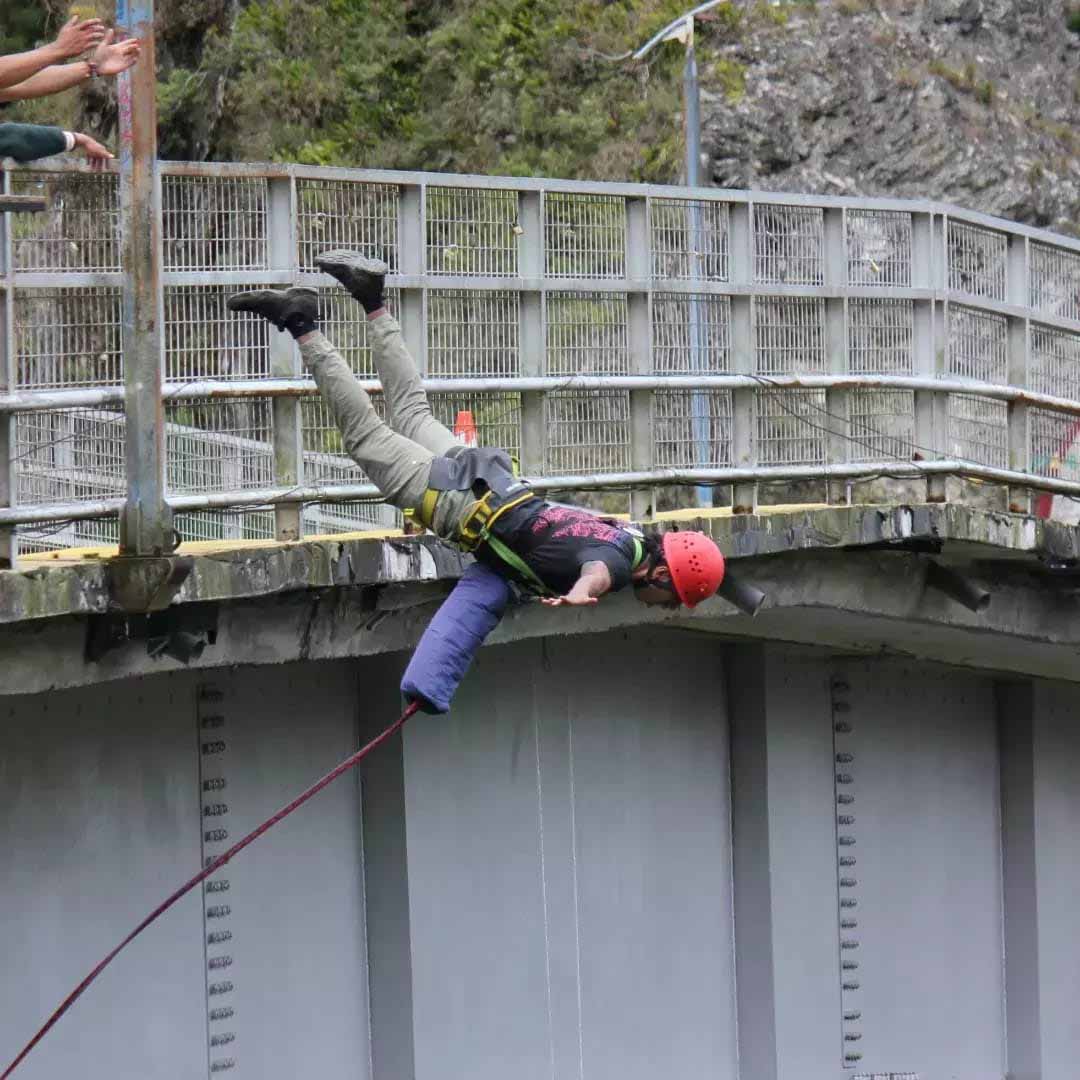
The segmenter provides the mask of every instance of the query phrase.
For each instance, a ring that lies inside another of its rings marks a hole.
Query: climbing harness
[[[83,993],[121,951],[187,893],[225,865],[238,853],[361,761],[371,752],[392,737],[420,707],[420,702],[414,701],[407,707],[398,720],[353,754],[217,858],[173,893],[156,908],[95,967],[64,1000],[14,1060],[0,1076],[0,1080],[6,1080]]]

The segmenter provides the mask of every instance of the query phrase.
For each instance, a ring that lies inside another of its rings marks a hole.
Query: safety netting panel
[[[730,371],[730,300],[727,296],[658,293],[653,295],[651,315],[653,370],[656,374],[672,375],[719,374]]]
[[[337,285],[319,289],[320,329],[359,377],[368,379],[376,377],[369,335],[369,325],[363,307]],[[388,313],[396,318],[400,307],[399,291],[390,287],[385,293],[385,302]]]
[[[1033,391],[1080,401],[1080,335],[1033,323],[1030,329],[1031,383]],[[1080,480],[1080,418],[1033,408],[1029,413],[1031,470],[1037,474],[1072,480]]]
[[[37,411],[17,415],[14,462],[18,504],[43,504],[74,501],[93,501],[123,496],[125,492],[125,417],[121,408],[117,407]]]
[[[270,398],[212,400],[202,399],[167,402],[165,411],[166,477],[168,491],[173,494],[247,490],[270,487],[274,480],[273,421]]]
[[[848,351],[850,372],[860,374],[905,375],[913,372],[914,310],[912,301],[884,299],[850,300],[848,306]],[[910,460],[915,447],[914,394],[912,390],[885,388],[853,388],[849,394],[850,456],[853,461]]]
[[[825,308],[823,299],[799,297],[755,297],[752,306],[756,371],[761,376],[821,372],[826,369],[825,342]],[[825,391],[814,389],[783,389],[770,387],[766,378],[756,392],[754,427],[758,462],[763,465],[813,464],[825,461],[827,454]]]
[[[122,344],[122,314],[120,289],[111,287],[90,287],[83,289],[20,289],[14,297],[14,344],[17,388],[29,390],[108,386],[123,383]]]
[[[504,449],[514,458],[519,458],[521,450],[521,395],[516,393],[465,393],[437,392],[430,395],[432,411],[437,420],[454,433],[463,445],[477,445]]]
[[[952,290],[984,298],[1003,302],[1007,299],[1008,261],[1008,238],[1005,234],[948,219],[947,228],[948,268],[948,287]]]
[[[366,183],[347,180],[298,178],[296,184],[298,261],[302,269],[315,270],[315,258],[322,252],[341,248],[361,251],[366,255],[384,260],[393,272],[398,268],[398,252],[400,189],[395,185]]]
[[[544,204],[545,273],[550,277],[599,278],[624,278],[626,271],[626,213],[625,200],[618,196],[554,193],[546,193]]]
[[[427,268],[430,273],[472,276],[516,276],[518,272],[518,237],[523,233],[518,221],[518,198],[516,192],[487,189],[432,187],[427,190]]]
[[[1005,317],[991,312],[980,311],[973,308],[953,304],[948,307],[947,325],[948,339],[947,374],[980,381],[1003,384],[1007,382],[1007,322]]]
[[[545,468],[546,475],[579,475],[593,473],[627,471],[630,467],[630,419],[629,394],[624,391],[564,391],[550,394],[544,399],[547,425]]]
[[[946,373],[951,376],[1001,384],[1007,383],[1007,320],[1003,316],[953,304],[949,306],[947,316],[948,347]],[[948,456],[1004,469],[1008,462],[1007,433],[1007,406],[1005,402],[964,394],[950,394],[948,403],[949,445],[945,449]]]
[[[1031,388],[1039,393],[1080,400],[1080,334],[1065,331],[1033,323],[1030,328],[1031,362]]]
[[[33,172],[16,171],[10,174],[12,194],[47,198],[49,206],[45,213],[11,215],[8,219],[11,228],[13,264],[16,270],[42,272],[118,272],[121,268],[119,209],[119,181],[116,173],[93,174]]]
[[[196,285],[164,288],[165,316],[164,328],[166,379],[171,382],[265,378],[271,375],[270,344],[271,324],[252,314],[230,312],[226,307],[229,296],[238,290],[234,287],[217,285]]]
[[[753,303],[753,323],[755,346],[756,371],[760,374],[788,374],[822,372],[826,370],[825,345],[825,310],[824,299],[810,297],[755,297]]]
[[[271,540],[275,538],[274,514],[271,507],[238,510],[222,509],[179,513],[175,515],[173,525],[182,542],[230,541],[239,540]]]
[[[824,283],[824,211],[816,207],[756,204],[753,209],[753,266],[754,280],[761,284],[818,285]]]
[[[269,265],[269,201],[268,180],[257,177],[203,177],[166,175],[162,179],[162,227],[164,268],[179,271],[266,269]]]
[[[914,394],[909,390],[885,388],[855,389],[849,395],[849,453],[852,461],[910,461],[915,451]],[[830,425],[837,429],[842,421],[829,417]]]
[[[556,293],[549,294],[547,301],[546,329],[548,374],[556,375],[565,374],[620,375],[629,373],[628,322],[628,305],[626,295],[617,293]]]
[[[16,537],[19,555],[55,551],[64,551],[74,548],[113,546],[119,542],[119,523],[117,519],[104,518],[75,521],[69,521],[17,526]]]
[[[872,300],[852,299],[848,305],[849,370],[853,373],[895,375],[911,374],[914,366],[914,306],[911,300],[876,299]]]
[[[730,227],[728,205],[722,202],[687,199],[651,198],[648,203],[652,256],[652,275],[655,279],[728,281],[729,277]]]
[[[849,209],[845,213],[845,236],[847,259],[847,282],[854,286],[895,287],[910,287],[912,279],[912,214],[901,211],[863,210]]]
[[[306,487],[330,485],[358,485],[372,482],[346,452],[341,433],[332,416],[328,404],[321,398],[304,398],[301,402],[301,421],[304,483]],[[402,521],[401,513],[381,500],[306,505],[303,510],[303,524],[306,535],[330,535],[376,528],[400,528]],[[373,405],[382,419],[386,419],[385,398],[377,393],[371,396]]]
[[[731,464],[732,394],[725,390],[696,390],[662,389],[653,394],[651,420],[653,436],[654,463],[657,468],[704,468],[723,467]]]
[[[1035,310],[1043,314],[1065,319],[1080,320],[1080,252],[1032,241],[1029,248],[1030,303]]]
[[[512,377],[520,374],[520,296],[515,291],[490,291],[432,290],[428,298],[427,341],[427,370],[432,377]]]
[[[755,437],[758,464],[767,466],[823,464],[827,460],[828,438],[826,399],[824,390],[804,389],[778,391],[762,388],[757,391],[755,398]]]

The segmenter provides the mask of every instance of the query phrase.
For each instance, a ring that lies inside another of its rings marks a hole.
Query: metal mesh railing
[[[275,535],[275,507],[299,500],[304,531],[327,532],[392,525],[401,517],[378,501],[304,372],[292,343],[259,319],[230,313],[225,303],[237,289],[305,281],[321,289],[321,327],[360,378],[376,389],[371,337],[363,309],[314,266],[319,251],[347,246],[381,258],[392,268],[387,299],[429,384],[435,415],[468,438],[506,447],[541,484],[598,487],[870,475],[875,467],[930,473],[933,465],[1047,486],[1080,480],[1080,243],[936,204],[277,166],[167,164],[162,167],[161,250],[167,489],[185,537],[224,540]],[[10,466],[0,481],[0,541],[18,525],[24,550],[116,539],[114,513],[126,490],[120,210],[117,176],[37,167],[7,173],[8,191],[49,196],[47,213],[12,218],[0,273],[8,298],[1,340],[0,409],[16,419],[0,428]],[[1028,410],[1029,423],[1009,423],[1015,410]]]

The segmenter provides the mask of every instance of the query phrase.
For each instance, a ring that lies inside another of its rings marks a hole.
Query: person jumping
[[[475,555],[479,563],[508,583],[552,606],[596,604],[600,597],[632,584],[636,599],[651,605],[693,607],[716,592],[724,579],[724,557],[710,537],[695,531],[648,533],[581,509],[550,503],[514,474],[510,457],[503,449],[465,447],[434,416],[415,363],[405,345],[399,324],[387,311],[384,298],[385,264],[352,251],[329,251],[315,259],[318,268],[336,279],[365,308],[374,361],[387,403],[388,422],[383,421],[341,355],[319,330],[318,294],[315,288],[263,289],[236,294],[227,301],[231,311],[255,313],[293,336],[341,431],[345,449],[393,506],[408,511],[436,535]]]

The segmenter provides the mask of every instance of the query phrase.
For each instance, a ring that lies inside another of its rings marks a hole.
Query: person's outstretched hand
[[[589,596],[572,591],[564,596],[552,597],[541,597],[541,603],[545,605],[554,607],[561,606],[590,606],[598,603],[598,598],[593,596]]]
[[[108,162],[114,159],[114,155],[104,146],[89,136],[81,133],[75,133],[75,146],[82,151],[95,171],[103,170]]]
[[[54,43],[54,47],[59,57],[66,59],[78,56],[91,49],[96,48],[105,36],[106,30],[104,23],[99,19],[81,19],[74,14],[61,29]]]
[[[96,65],[99,74],[103,76],[114,77],[130,69],[139,59],[141,44],[139,40],[134,38],[115,41],[116,31],[109,28],[89,58],[92,63]]]

